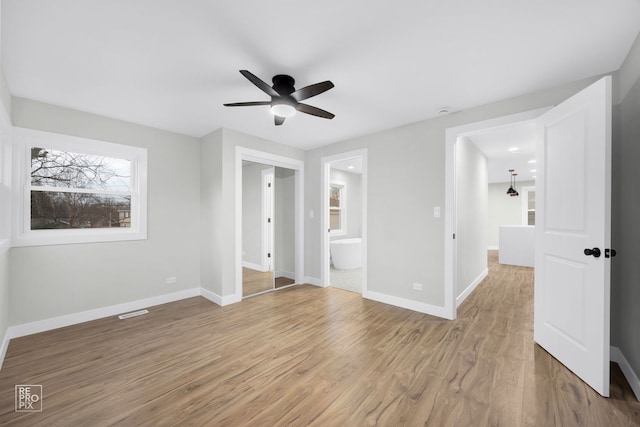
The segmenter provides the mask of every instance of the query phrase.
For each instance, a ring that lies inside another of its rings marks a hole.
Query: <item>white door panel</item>
[[[534,340],[602,395],[609,396],[609,294],[610,290],[609,259],[605,258],[605,248],[610,248],[611,78],[607,76],[543,115],[538,120],[536,200],[536,234]],[[598,247],[602,253],[600,257],[586,256],[584,250]]]

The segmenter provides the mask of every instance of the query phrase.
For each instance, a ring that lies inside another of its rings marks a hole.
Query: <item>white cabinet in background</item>
[[[499,226],[499,263],[502,264],[531,267],[534,267],[534,234],[535,226]]]

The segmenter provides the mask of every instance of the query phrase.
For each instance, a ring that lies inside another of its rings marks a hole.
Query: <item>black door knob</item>
[[[601,256],[601,252],[599,248],[595,247],[597,248],[589,249],[588,248],[584,250],[584,254],[588,256],[593,256],[596,258],[600,257]]]

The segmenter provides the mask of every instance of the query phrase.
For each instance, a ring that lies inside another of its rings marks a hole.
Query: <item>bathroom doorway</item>
[[[366,229],[367,161],[365,149],[322,158],[322,233],[322,282],[324,286],[331,286],[362,295],[366,294]]]

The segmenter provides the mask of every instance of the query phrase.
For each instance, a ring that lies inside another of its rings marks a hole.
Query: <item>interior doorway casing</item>
[[[235,295],[234,300],[240,301],[242,297],[242,192],[242,160],[249,161],[293,170],[295,175],[295,271],[295,284],[303,283],[304,271],[304,161],[238,146],[235,153],[235,210],[237,214],[235,224]]]
[[[320,240],[321,244],[321,286],[326,287],[330,286],[330,250],[329,215],[330,164],[336,161],[357,158],[362,159],[362,262],[362,295],[366,297],[367,291],[367,196],[367,149],[361,149],[329,156],[325,156],[321,158],[321,205],[321,236]]]
[[[552,107],[546,107],[538,109],[459,126],[446,129],[445,164],[445,238],[444,243],[445,263],[444,268],[445,290],[444,309],[445,317],[449,319],[455,319],[457,315],[457,243],[455,238],[456,228],[456,160],[455,151],[458,138],[483,130],[518,124],[522,124],[533,121]]]

